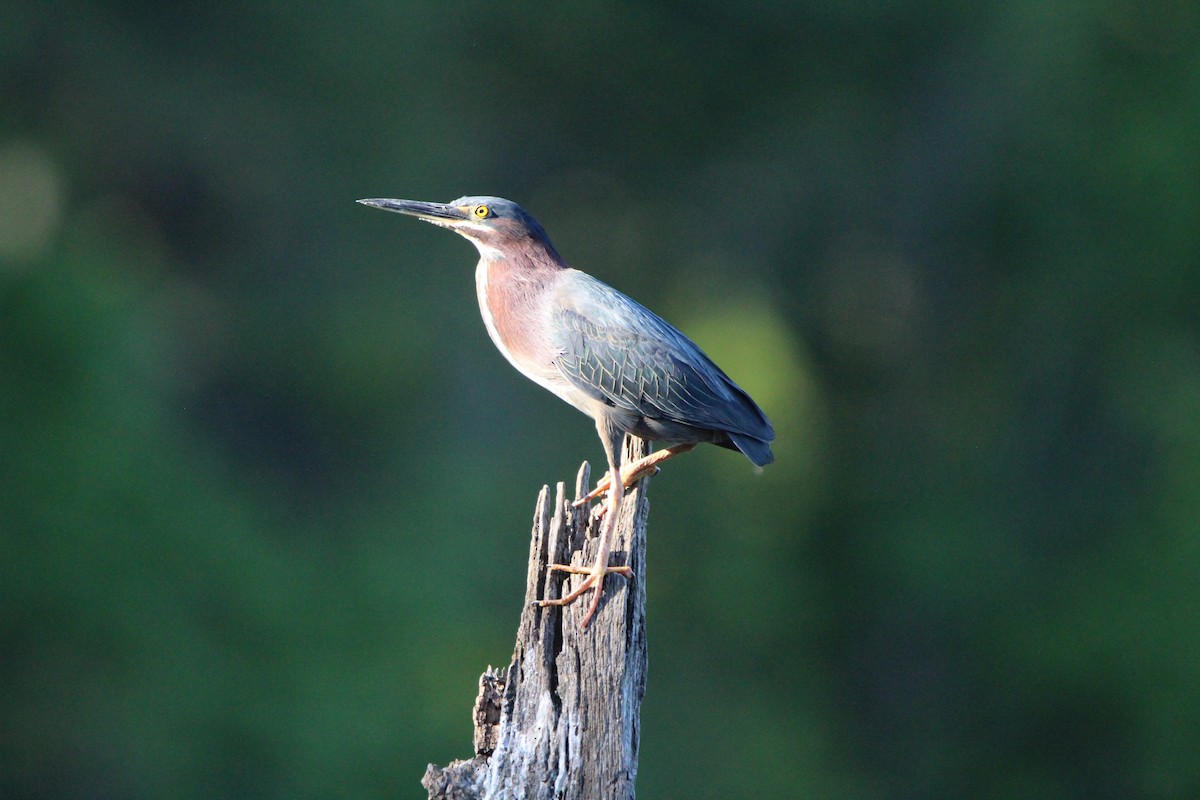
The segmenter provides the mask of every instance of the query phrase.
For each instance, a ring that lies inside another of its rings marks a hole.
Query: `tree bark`
[[[627,490],[611,543],[611,565],[630,564],[634,574],[629,580],[615,574],[606,577],[604,594],[596,616],[585,631],[579,628],[592,596],[588,593],[567,607],[538,608],[533,602],[544,597],[560,597],[587,576],[546,571],[548,563],[569,563],[583,567],[592,565],[601,520],[588,507],[573,509],[560,481],[551,504],[548,487],[542,487],[535,512],[525,600],[512,659],[507,668],[489,669],[480,677],[480,693],[475,706],[475,757],[443,768],[430,764],[422,781],[432,800],[600,800],[633,798],[639,745],[640,705],[646,686],[647,656],[645,633],[646,480]],[[646,442],[626,436],[624,462],[648,453]],[[573,497],[582,497],[589,489],[589,467],[585,461],[579,472]]]

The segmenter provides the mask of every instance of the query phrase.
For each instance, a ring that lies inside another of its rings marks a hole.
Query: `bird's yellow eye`
[[[484,204],[474,207],[474,216],[479,219],[485,219],[489,217],[491,213],[490,208]]]

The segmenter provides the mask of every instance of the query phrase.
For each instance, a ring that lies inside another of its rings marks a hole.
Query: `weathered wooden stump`
[[[549,563],[593,564],[600,521],[586,508],[573,509],[560,481],[551,504],[548,487],[542,487],[535,512],[525,600],[510,666],[483,673],[475,709],[475,757],[441,768],[431,764],[422,781],[432,800],[599,800],[633,798],[639,745],[639,714],[646,683],[647,661],[645,622],[646,483],[645,478],[627,492],[612,539],[612,564],[629,563],[634,577],[607,576],[600,608],[587,630],[579,629],[591,595],[563,608],[539,608],[531,603],[545,596],[558,597],[586,576],[546,571]],[[641,457],[649,451],[646,442],[627,436],[624,459]],[[582,497],[589,489],[589,467],[585,461],[577,476],[574,498]]]

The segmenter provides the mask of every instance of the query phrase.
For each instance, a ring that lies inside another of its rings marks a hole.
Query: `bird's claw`
[[[560,571],[575,574],[585,574],[594,576],[601,572],[593,567],[581,567],[573,565],[561,564],[550,564],[546,566],[548,571]],[[631,567],[627,565],[620,566],[608,566],[603,569],[604,574],[616,573],[628,577],[632,576],[633,572]],[[558,601],[551,600],[547,601],[537,601],[543,605],[550,604],[559,604]]]
[[[660,471],[660,467],[652,465],[635,465],[628,471],[622,468],[622,482],[624,489],[632,486],[643,477],[657,475]],[[582,497],[573,501],[572,507],[576,508],[581,507],[597,499],[610,491],[612,484],[611,472],[606,472],[598,482],[595,488]],[[602,517],[607,508],[602,506],[597,515]]]
[[[586,628],[592,619],[598,608],[603,589],[603,578],[612,573],[620,574],[628,580],[633,577],[633,569],[627,565],[598,568],[559,564],[551,564],[547,566],[547,571],[559,571],[590,576],[563,598],[533,600],[529,605],[544,608],[554,606],[565,606],[573,602],[589,590],[594,590],[593,600],[581,624],[581,629]]]
[[[581,507],[591,502],[607,492],[611,484],[611,479],[610,474],[606,472],[602,478],[597,483],[596,488],[572,502],[572,507],[577,508]]]

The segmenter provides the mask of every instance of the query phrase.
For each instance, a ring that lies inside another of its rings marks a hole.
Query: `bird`
[[[455,232],[474,244],[479,254],[475,277],[479,307],[487,332],[498,350],[520,373],[593,419],[604,449],[608,471],[592,492],[575,502],[580,506],[607,493],[595,562],[590,568],[551,563],[548,569],[587,575],[586,579],[562,598],[534,601],[542,607],[567,605],[591,590],[594,596],[580,627],[586,628],[596,614],[607,574],[631,575],[630,566],[609,566],[610,544],[624,490],[667,460],[706,442],[743,453],[758,468],[773,461],[771,443],[776,435],[769,420],[753,399],[678,329],[626,295],[564,261],[540,223],[517,203],[495,196],[465,196],[448,203],[382,198],[360,199],[361,204],[403,214]],[[668,445],[632,463],[622,464],[622,445],[626,434]]]

